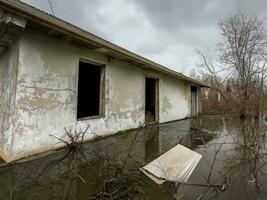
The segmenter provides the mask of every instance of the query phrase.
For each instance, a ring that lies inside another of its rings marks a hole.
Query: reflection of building
[[[160,154],[164,153],[172,147],[181,142],[190,134],[191,121],[189,118],[188,120],[184,120],[171,123],[164,124],[160,126],[159,135],[159,150]]]
[[[51,134],[61,138],[65,137],[64,128],[70,128],[85,129],[89,124],[99,135],[109,135],[119,131],[138,127],[148,121],[161,123],[181,119],[198,113],[198,107],[197,92],[204,84],[133,53],[63,21],[18,1],[10,1],[0,0],[0,81],[0,134],[0,155],[8,162],[59,147],[58,142]],[[92,139],[93,135],[87,134],[85,139]]]
[[[15,188],[11,194],[13,200],[30,199],[38,199],[42,200],[53,199],[91,199],[91,196],[100,190],[103,184],[108,172],[111,178],[117,172],[113,171],[118,169],[118,177],[122,172],[121,168],[125,168],[126,172],[131,171],[138,172],[138,168],[145,164],[145,143],[144,134],[134,132],[131,134],[114,137],[110,137],[97,141],[89,143],[83,145],[80,152],[79,150],[66,154],[68,151],[61,151],[51,155],[37,159],[32,161],[10,166],[11,167],[0,168],[0,199],[11,199],[10,194],[10,188]],[[126,173],[123,177],[132,175]],[[117,184],[124,184],[122,181]]]
[[[183,120],[178,122],[162,124],[158,126],[154,126],[148,130],[134,131],[128,134],[104,138],[101,140],[83,144],[81,150],[77,149],[77,151],[70,153],[65,157],[64,156],[68,151],[60,151],[54,154],[34,160],[16,165],[9,166],[5,168],[0,168],[0,199],[9,199],[10,188],[15,188],[12,195],[14,200],[27,199],[38,199],[42,200],[51,199],[62,199],[73,196],[73,199],[89,199],[94,194],[104,189],[104,183],[116,173],[120,179],[123,178],[123,181],[114,180],[115,186],[125,186],[125,181],[131,181],[132,173],[137,176],[135,182],[140,179],[145,179],[146,183],[142,188],[146,193],[141,195],[163,199],[172,193],[170,190],[167,194],[168,186],[161,186],[160,190],[156,184],[147,185],[149,179],[145,176],[138,169],[153,160],[179,143],[189,148],[196,147],[198,141],[197,138],[202,137],[207,142],[206,135],[190,131],[191,120]],[[216,126],[220,127],[218,120],[203,120],[203,125],[208,127],[209,123],[214,124],[213,130],[216,130]],[[126,173],[121,175],[122,171]],[[166,187],[163,191],[162,187]]]
[[[152,127],[148,134],[146,134],[145,140],[146,138],[145,145],[145,159],[146,163],[148,163],[155,159],[160,155],[159,148],[159,132],[160,128],[157,126],[153,127]]]

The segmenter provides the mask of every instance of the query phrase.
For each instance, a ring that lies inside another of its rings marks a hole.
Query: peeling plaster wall
[[[141,69],[140,69],[135,66],[123,62],[113,61],[109,66],[109,70],[108,81],[109,85],[107,87],[109,92],[108,107],[106,115],[110,124],[110,126],[115,123],[117,124],[114,131],[127,129],[132,128],[136,128],[140,126],[144,123],[144,95],[145,91],[144,84],[144,77]]]
[[[11,144],[12,142],[12,136],[13,118],[15,114],[15,105],[16,83],[18,60],[19,55],[18,44],[20,42],[16,42],[13,46],[8,49],[0,58],[0,154],[3,159],[8,160],[10,159]]]
[[[18,159],[26,156],[30,154],[34,154],[58,147],[60,146],[57,139],[50,135],[54,135],[59,138],[64,138],[64,128],[76,130],[84,129],[90,124],[92,129],[99,135],[107,135],[122,130],[139,127],[144,121],[144,96],[139,94],[144,94],[144,79],[141,69],[126,63],[115,61],[108,62],[105,55],[92,51],[74,46],[64,41],[58,40],[47,35],[29,29],[23,33],[21,41],[17,85],[15,126],[13,131],[14,135],[12,146],[12,159]],[[77,83],[78,65],[80,59],[83,59],[99,63],[106,64],[105,71],[106,75],[105,108],[105,117],[81,121],[76,121],[77,89]],[[89,139],[96,135],[88,133],[84,139]]]
[[[190,99],[188,92],[189,85],[187,84],[183,81],[175,79],[162,76],[160,79],[159,84],[159,116],[160,123],[162,123],[179,119],[182,119],[189,116],[190,114],[189,97]]]
[[[118,131],[123,130],[140,127],[145,121],[144,105],[145,103],[145,75],[152,75],[159,79],[159,119],[161,123],[184,118],[188,116],[189,112],[188,86],[185,82],[170,78],[154,72],[150,72],[128,63],[113,59],[109,60],[106,55],[84,48],[73,45],[65,41],[54,38],[46,34],[30,29],[26,29],[23,33],[20,41],[19,50],[19,62],[18,67],[16,95],[15,99],[16,105],[15,109],[13,133],[12,141],[10,142],[11,148],[10,152],[11,156],[10,160],[14,160],[62,146],[54,136],[63,139],[67,139],[64,129],[83,130],[90,124],[92,130],[99,135],[103,136],[112,134]],[[105,113],[104,117],[91,119],[80,121],[76,120],[77,99],[78,67],[80,58],[81,59],[105,65],[105,96],[103,100],[105,105]],[[96,134],[89,133],[85,135],[85,140],[92,139]],[[12,75],[12,80],[16,76]]]

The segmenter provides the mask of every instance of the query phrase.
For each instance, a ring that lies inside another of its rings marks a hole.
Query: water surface
[[[105,138],[84,144],[74,149],[65,149],[44,157],[34,160],[0,168],[0,200],[81,200],[100,199],[125,200],[130,199],[143,200],[202,199],[267,199],[266,158],[265,141],[265,127],[260,126],[257,121],[248,120],[242,122],[237,120],[214,117],[204,117],[200,119],[190,119],[154,126],[124,134]],[[150,162],[179,143],[203,155],[202,159],[186,184],[166,183],[158,186],[143,174],[138,169]]]

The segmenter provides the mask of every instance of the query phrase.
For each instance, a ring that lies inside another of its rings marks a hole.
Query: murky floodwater
[[[65,200],[114,199],[118,200],[137,199],[157,199],[161,200],[180,199],[267,199],[267,190],[265,136],[265,131],[255,122],[249,121],[241,122],[237,120],[207,117],[199,120],[187,120],[150,127],[144,130],[136,131],[123,135],[109,137],[82,145],[74,151],[63,150],[56,153],[39,159],[0,168],[0,200]],[[142,173],[138,169],[179,143],[204,155],[187,183],[183,184],[166,183],[162,185],[155,184]]]

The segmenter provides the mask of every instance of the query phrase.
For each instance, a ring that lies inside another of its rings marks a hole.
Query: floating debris
[[[153,161],[140,169],[143,173],[151,179],[158,184],[162,184],[167,181],[173,182],[186,183],[192,173],[200,160],[202,156],[202,155],[195,152],[179,144],[174,147]]]

